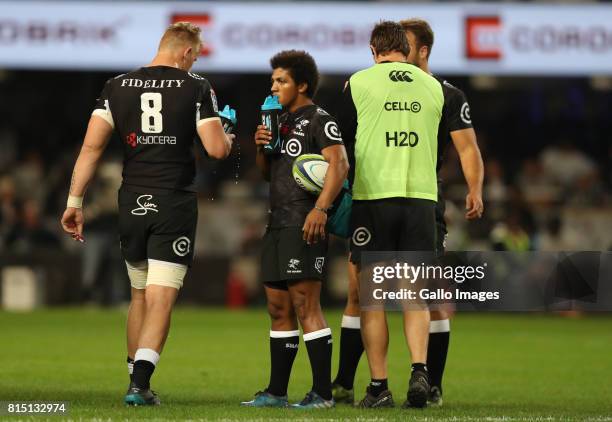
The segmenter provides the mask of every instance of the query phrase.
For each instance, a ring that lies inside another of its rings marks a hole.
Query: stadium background
[[[105,320],[121,351],[123,305],[128,301],[129,287],[116,236],[116,192],[121,180],[121,139],[114,137],[85,199],[86,225],[84,246],[63,235],[58,221],[65,206],[70,176],[94,102],[107,78],[147,63],[166,24],[189,16],[204,27],[203,36],[209,43],[194,72],[205,74],[215,89],[221,105],[229,104],[238,111],[237,139],[230,159],[215,163],[198,154],[199,219],[195,262],[178,300],[183,305],[212,305],[225,308],[254,307],[245,314],[214,311],[182,310],[175,323],[197,326],[199,315],[205,331],[207,317],[232,329],[248,321],[243,338],[236,338],[231,347],[247,348],[246,341],[260,339],[264,358],[266,322],[261,288],[257,281],[260,239],[265,227],[267,189],[254,164],[255,151],[252,136],[259,117],[259,107],[270,88],[267,62],[272,52],[290,47],[309,50],[319,62],[322,78],[315,101],[333,114],[337,111],[339,94],[348,75],[370,61],[363,14],[373,23],[380,17],[397,19],[415,16],[431,18],[436,37],[430,67],[466,92],[486,168],[484,189],[485,215],[481,221],[466,223],[462,209],[466,187],[455,151],[450,146],[443,172],[448,203],[449,250],[610,250],[612,246],[612,141],[612,7],[605,3],[433,3],[336,2],[332,13],[322,13],[323,3],[232,3],[224,9],[220,3],[192,2],[32,2],[0,1],[0,222],[1,324],[11,347],[4,348],[3,361],[39,362],[39,356],[16,345],[29,333],[45,333],[45,320],[59,331],[57,338],[66,340],[75,321],[82,319],[79,334]],[[586,318],[566,324],[553,318],[530,323],[529,318],[470,315],[456,323],[475,330],[456,346],[458,355],[470,359],[470,347],[481,347],[476,334],[500,326],[538,338],[550,329],[561,334],[541,349],[543,354],[577,340],[598,337],[597,347],[589,348],[587,378],[612,368],[611,360],[597,355],[609,351],[612,339],[603,331],[610,317]],[[210,62],[225,53],[223,47],[206,39],[208,33],[216,40],[215,22],[275,21],[288,27],[302,15],[310,22],[302,28],[325,28],[333,34],[338,21],[356,19],[355,32],[329,36],[322,47],[307,36],[265,31],[264,41],[251,33],[242,40],[257,39],[242,56],[239,47],[226,61]],[[324,305],[340,307],[346,291],[345,241],[333,241],[330,280],[324,287]],[[36,396],[26,391],[31,382],[5,364],[3,390],[4,397],[53,397],[48,391]],[[504,37],[512,19],[527,27],[533,16],[532,38],[510,52]],[[597,415],[610,415],[610,408],[596,394],[612,394],[610,381],[592,385],[591,402],[605,406]],[[476,16],[493,25],[494,35],[471,35],[468,22]],[[581,365],[585,350],[575,350],[550,361],[551,365]],[[92,17],[102,9],[121,15],[110,33],[104,32],[105,12],[98,22]],[[60,306],[58,311],[37,310],[30,314],[12,314],[10,310],[32,310]],[[511,361],[522,358],[507,351],[493,356]],[[329,312],[332,327],[339,327],[339,312]],[[334,48],[358,57],[351,61],[341,54],[334,60]],[[443,40],[452,40],[453,57],[445,56],[449,49]],[[452,383],[449,391],[470,402]],[[122,43],[136,45],[136,51],[122,49]],[[31,336],[29,348],[42,347]],[[542,369],[535,360],[526,370]],[[448,35],[450,22],[460,31]],[[149,16],[155,8],[162,10],[157,18]],[[90,305],[63,311],[63,306]],[[75,25],[61,31],[62,21]],[[530,53],[520,59],[521,48]],[[558,395],[562,404],[571,399]],[[531,347],[528,339],[519,347]],[[574,380],[567,372],[565,382]]]

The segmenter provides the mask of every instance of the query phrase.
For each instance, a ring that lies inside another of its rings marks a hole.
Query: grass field
[[[268,374],[268,320],[264,309],[236,312],[214,309],[178,309],[174,316],[171,334],[153,379],[153,386],[160,394],[162,406],[155,408],[127,408],[121,403],[127,384],[123,328],[126,311],[81,309],[41,310],[30,314],[0,313],[0,401],[70,401],[69,419],[125,420],[134,418],[151,419],[173,419],[278,420],[320,418],[331,420],[385,420],[389,419],[442,420],[612,420],[612,316],[600,316],[576,319],[535,315],[460,315],[454,320],[445,384],[445,407],[420,410],[363,411],[340,405],[334,410],[306,412],[269,409],[258,410],[241,408],[238,404],[266,385]],[[410,362],[403,342],[399,315],[392,315],[390,322],[392,334],[390,349],[390,387],[399,403],[405,399]],[[311,382],[306,351],[302,341],[288,392],[291,400],[299,401],[308,390]],[[361,398],[368,379],[366,361],[362,359],[356,382],[357,395]],[[340,311],[326,313],[334,333],[339,335]],[[336,334],[334,349],[334,372],[337,367],[338,338]],[[20,419],[39,420],[43,417],[25,417]]]

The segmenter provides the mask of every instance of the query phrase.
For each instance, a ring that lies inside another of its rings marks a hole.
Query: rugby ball
[[[292,174],[295,181],[301,188],[313,194],[319,194],[322,190],[326,173],[329,165],[325,160],[323,156],[318,154],[304,154],[297,157],[294,162],[292,169]]]

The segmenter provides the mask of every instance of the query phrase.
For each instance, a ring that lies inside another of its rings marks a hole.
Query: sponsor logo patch
[[[363,227],[358,227],[354,232],[352,238],[353,244],[357,246],[363,246],[369,243],[372,237],[370,232],[367,228]]]
[[[190,245],[191,243],[190,239],[185,236],[181,236],[174,241],[172,245],[173,250],[175,254],[182,257],[182,256],[186,256],[190,251]]]
[[[330,139],[336,141],[342,141],[342,138],[337,123],[333,121],[329,121],[325,124],[324,129],[325,135]]]
[[[287,273],[293,274],[298,273],[302,273],[302,270],[299,268],[301,261],[298,259],[293,258],[289,260],[288,265]]]
[[[140,195],[136,200],[138,207],[131,210],[131,214],[139,216],[146,215],[149,211],[157,213],[158,212],[157,205],[149,201],[153,200],[153,196],[148,194],[144,195]]]
[[[322,274],[324,265],[325,257],[317,257],[315,261],[315,265],[314,266],[316,270],[320,273]]]
[[[471,120],[470,109],[469,105],[466,101],[462,106],[460,112],[460,117],[463,122],[467,124],[471,124],[472,122]]]
[[[302,146],[300,142],[296,139],[292,139],[288,140],[284,147],[282,152],[286,152],[289,156],[296,157],[300,155],[302,150]]]
[[[408,71],[392,70],[388,75],[390,80],[394,82],[411,82],[414,80],[410,77],[411,73],[412,72]]]

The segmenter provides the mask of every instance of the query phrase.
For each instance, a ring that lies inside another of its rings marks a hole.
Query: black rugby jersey
[[[270,155],[270,228],[302,226],[307,215],[312,209],[317,199],[316,195],[311,194],[300,188],[294,180],[292,174],[293,161],[300,155],[309,153],[320,154],[321,150],[329,146],[343,144],[337,122],[334,118],[315,104],[301,107],[293,113],[286,112],[279,116],[279,126],[282,142],[281,154]]]
[[[215,94],[207,80],[199,76],[173,67],[163,66],[144,67],[132,72],[118,76],[107,81],[94,110],[93,114],[105,118],[116,129],[123,144],[124,153],[123,184],[132,190],[160,190],[164,191],[179,190],[193,191],[195,174],[194,141],[197,137],[197,125],[208,119],[218,119],[218,109]]]
[[[433,76],[440,82],[442,86],[444,98],[444,104],[441,118],[438,130],[438,157],[436,171],[440,170],[447,147],[450,142],[450,133],[457,130],[472,128],[472,124],[469,105],[463,92],[445,80],[436,76]]]

